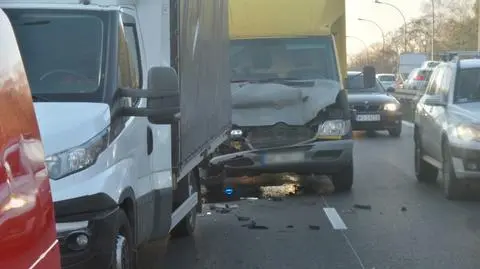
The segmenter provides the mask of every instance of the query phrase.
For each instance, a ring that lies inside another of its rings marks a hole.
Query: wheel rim
[[[130,263],[131,265],[130,257],[129,253],[130,253],[128,242],[126,238],[122,235],[117,235],[115,250],[115,269],[129,269],[131,268]]]

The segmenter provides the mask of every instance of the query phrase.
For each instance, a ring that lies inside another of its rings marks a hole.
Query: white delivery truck
[[[57,231],[64,268],[134,268],[136,261],[136,250],[149,242],[166,238],[170,234],[187,235],[192,233],[199,204],[199,171],[210,155],[229,135],[231,116],[230,74],[228,60],[228,16],[227,1],[206,0],[0,0],[0,6],[11,19],[20,47],[30,84],[45,150],[56,213]]]
[[[416,68],[420,68],[425,61],[427,61],[428,57],[425,53],[402,53],[399,57],[399,61],[397,73],[401,78],[404,82],[408,77],[412,70]]]

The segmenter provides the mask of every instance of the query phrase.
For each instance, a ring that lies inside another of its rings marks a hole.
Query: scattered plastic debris
[[[403,207],[402,205],[401,210],[403,212],[407,211],[407,209],[404,205]]]
[[[309,225],[309,229],[312,230],[320,230],[320,226],[316,225]]]
[[[284,200],[280,197],[269,197],[268,200],[273,201],[282,201]]]
[[[238,216],[237,215],[237,220],[242,222],[245,221],[249,221],[251,218],[250,217]]]
[[[352,207],[359,209],[370,210],[372,209],[371,205],[353,204],[355,205]]]
[[[245,227],[249,229],[253,229],[264,230],[268,229],[268,227],[260,225],[257,225],[255,221],[251,220],[253,221],[250,221],[250,223],[242,225],[242,227]]]
[[[257,197],[241,197],[240,200],[250,200],[251,201],[260,199]]]
[[[295,227],[292,225],[287,225],[286,228],[291,229]]]

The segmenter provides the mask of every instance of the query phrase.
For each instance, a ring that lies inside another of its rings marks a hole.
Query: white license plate
[[[369,114],[367,115],[357,115],[356,118],[357,121],[365,122],[380,121],[380,119],[381,119],[379,114]]]
[[[302,152],[292,152],[288,153],[267,154],[264,157],[264,163],[269,164],[284,163],[295,162],[299,162],[303,160],[304,160],[304,153]]]

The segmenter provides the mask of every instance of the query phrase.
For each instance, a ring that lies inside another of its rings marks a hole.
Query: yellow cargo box
[[[344,78],[346,75],[346,40],[345,17],[345,0],[229,0],[229,28],[231,40],[246,39],[286,37],[297,37],[327,35],[334,34],[338,53],[341,72]]]

